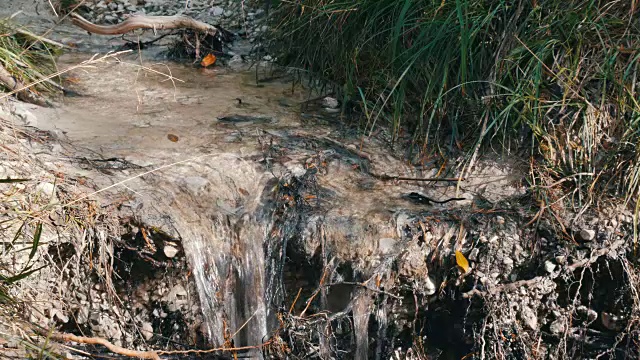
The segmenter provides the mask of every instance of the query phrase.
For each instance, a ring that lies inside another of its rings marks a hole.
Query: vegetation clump
[[[409,136],[421,157],[463,151],[472,164],[481,147],[491,145],[508,155],[519,149],[527,149],[534,162],[533,183],[538,176],[551,183],[563,179],[563,189],[576,195],[574,204],[584,205],[592,202],[595,193],[607,192],[624,195],[631,200],[640,188],[640,166],[636,153],[640,127],[637,83],[639,27],[635,2],[581,1],[556,1],[410,0],[311,0],[280,3],[274,15],[273,48],[281,64],[302,69],[338,84],[344,104],[356,103],[363,119],[362,128],[368,136],[379,125],[389,125],[395,141]]]

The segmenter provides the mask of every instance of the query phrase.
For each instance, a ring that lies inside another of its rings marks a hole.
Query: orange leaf
[[[456,261],[457,265],[462,269],[465,274],[469,271],[469,263],[467,259],[465,257],[460,251],[456,251],[455,253]]]
[[[173,134],[168,134],[167,137],[170,141],[175,142],[177,142],[179,139],[179,137]]]
[[[208,54],[206,57],[205,56],[201,62],[201,64],[203,67],[207,67],[215,63],[217,59],[215,55],[211,54]]]

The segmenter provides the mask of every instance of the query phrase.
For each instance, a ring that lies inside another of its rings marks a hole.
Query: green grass
[[[379,126],[391,129],[395,140],[410,137],[419,155],[444,154],[462,150],[470,155],[489,144],[509,155],[508,149],[528,149],[536,166],[535,176],[544,176],[554,180],[565,178],[563,184],[565,191],[576,191],[575,206],[583,206],[599,191],[625,195],[630,200],[640,189],[640,167],[636,153],[640,128],[640,110],[636,83],[640,53],[638,13],[631,2],[585,1],[359,0],[281,1],[275,11],[271,49],[283,65],[303,69],[338,84],[345,104],[355,103],[363,116],[362,129],[366,135]]]

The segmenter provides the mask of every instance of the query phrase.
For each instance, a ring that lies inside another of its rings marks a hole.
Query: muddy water
[[[196,281],[205,322],[204,329],[213,345],[220,345],[232,337],[236,346],[261,344],[277,325],[275,314],[279,307],[288,307],[300,284],[306,285],[305,294],[314,291],[323,269],[349,263],[349,272],[331,275],[337,283],[343,276],[365,278],[384,269],[386,259],[402,250],[403,227],[426,206],[439,209],[468,205],[477,191],[484,189],[484,197],[498,198],[507,194],[491,192],[509,183],[508,170],[488,165],[475,183],[466,185],[457,193],[468,200],[441,205],[414,204],[402,196],[417,191],[437,200],[456,196],[455,186],[412,182],[382,182],[371,174],[382,174],[413,177],[434,176],[438,168],[411,169],[383,143],[373,138],[362,142],[356,133],[338,124],[337,115],[312,104],[303,111],[302,104],[310,94],[286,80],[257,83],[255,72],[235,72],[219,67],[204,69],[173,63],[153,64],[130,56],[71,71],[68,76],[68,85],[82,96],[64,98],[57,108],[35,110],[41,128],[57,134],[65,145],[62,153],[75,161],[91,159],[92,168],[77,175],[89,177],[100,188],[110,189],[99,195],[107,199],[125,199],[123,209],[141,221],[160,228],[181,241]],[[319,310],[341,311],[357,293],[348,287],[342,291],[322,292]],[[360,320],[355,325],[360,332],[366,331],[368,298],[362,297],[353,310]],[[60,59],[59,67],[73,66],[89,56],[84,54],[72,54]],[[316,274],[296,272],[288,263],[295,263],[299,270],[313,261],[321,265]],[[359,334],[357,354],[366,354],[367,334]],[[124,159],[108,169],[102,160],[112,158]]]

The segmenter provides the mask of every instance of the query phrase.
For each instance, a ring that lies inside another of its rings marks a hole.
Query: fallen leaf
[[[238,188],[238,190],[242,195],[247,196],[249,195],[249,192],[243,188]]]
[[[211,54],[208,54],[207,56],[202,59],[201,64],[203,67],[207,67],[214,64],[215,63],[217,59],[215,55]]]
[[[175,142],[177,142],[179,139],[179,137],[173,134],[168,134],[167,137],[170,141]]]
[[[465,274],[469,271],[469,263],[467,259],[465,257],[460,251],[456,251],[455,253],[456,261],[457,265],[462,269]]]

